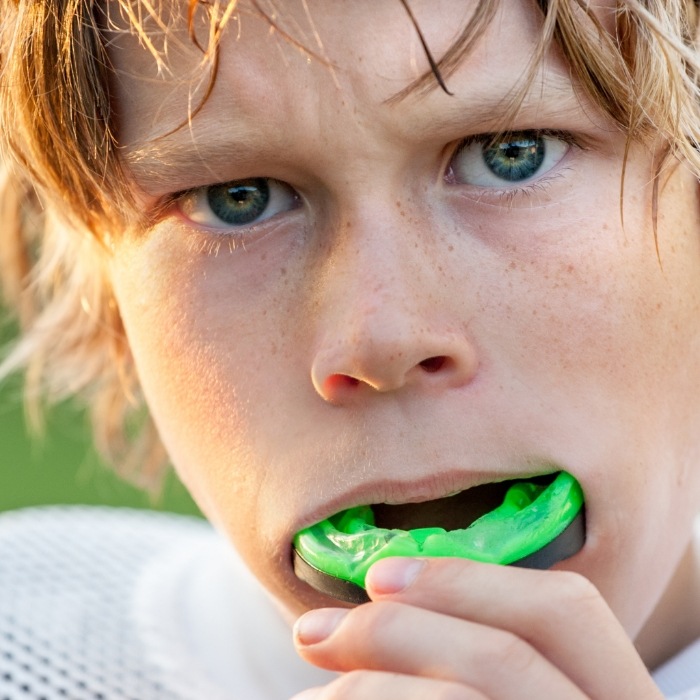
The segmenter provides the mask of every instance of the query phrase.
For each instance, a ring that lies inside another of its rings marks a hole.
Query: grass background
[[[0,511],[30,506],[49,504],[93,504],[157,509],[199,516],[200,512],[174,474],[167,480],[162,495],[156,503],[144,493],[120,480],[105,466],[92,448],[87,423],[82,413],[68,403],[50,411],[47,416],[46,429],[42,438],[33,437],[27,429],[24,414],[21,377],[14,377],[0,383]],[[12,329],[1,322],[6,316],[0,308],[0,349],[12,339]]]

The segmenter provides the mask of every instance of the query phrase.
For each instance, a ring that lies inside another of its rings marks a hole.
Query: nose
[[[311,378],[317,394],[331,404],[342,405],[372,394],[395,392],[410,387],[432,393],[460,387],[472,381],[479,365],[475,346],[469,335],[469,306],[460,294],[465,288],[455,289],[437,265],[405,239],[398,241],[379,232],[362,236],[359,242],[355,226],[355,247],[345,246],[335,252],[318,294],[317,324],[318,336],[311,368]]]

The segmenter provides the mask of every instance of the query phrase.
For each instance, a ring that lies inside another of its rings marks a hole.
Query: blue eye
[[[288,184],[268,178],[251,178],[198,188],[183,194],[179,199],[179,208],[185,216],[195,223],[210,227],[222,227],[237,228],[258,224],[280,213],[299,207],[299,196]]]
[[[493,174],[502,179],[511,182],[516,182],[528,179],[537,173],[545,157],[545,146],[543,138],[534,136],[520,138],[483,146],[482,150],[484,163]]]
[[[450,178],[459,184],[466,184],[484,187],[502,187],[512,184],[525,183],[548,172],[558,164],[569,150],[569,144],[563,137],[535,131],[524,131],[511,133],[496,137],[486,135],[470,139],[460,147],[450,163]]]

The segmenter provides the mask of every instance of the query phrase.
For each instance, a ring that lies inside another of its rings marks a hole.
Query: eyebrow
[[[443,105],[439,124],[431,123],[431,129],[450,131],[461,125],[465,130],[465,135],[484,133],[496,133],[513,128],[533,128],[545,126],[533,123],[537,120],[570,119],[578,117],[579,122],[584,114],[585,121],[591,125],[593,120],[585,113],[593,109],[592,105],[587,109],[583,97],[575,89],[569,77],[556,71],[550,71],[545,81],[534,79],[522,97],[522,100],[511,125],[504,122],[504,118],[514,101],[519,95],[516,88],[507,94],[500,92],[477,94],[465,101],[446,96],[442,97]],[[413,131],[420,129],[420,125],[409,116],[405,121]],[[406,102],[416,99],[421,100],[420,96],[407,96]]]
[[[262,135],[255,129],[246,128],[232,119],[227,124],[226,129],[208,127],[204,119],[190,129],[187,125],[123,151],[123,160],[134,179],[147,193],[150,189],[171,191],[183,188],[183,179],[199,183],[215,182],[221,170],[235,162],[239,167],[254,166],[255,154],[264,142]]]
[[[123,150],[123,160],[138,185],[145,191],[169,192],[214,183],[234,164],[237,171],[248,170],[251,176],[264,176],[265,172],[255,172],[260,166],[260,154],[284,147],[282,140],[278,143],[256,125],[251,125],[233,115],[223,130],[219,124],[208,124],[206,119],[195,118],[191,128],[185,127]],[[503,129],[503,118],[514,95],[476,94],[464,100],[443,95],[439,121],[428,122],[419,108],[414,114],[410,109],[403,117],[402,129],[414,137],[429,130],[431,139],[463,130],[465,136]],[[546,124],[538,125],[533,121],[541,120],[581,118],[586,110],[568,78],[552,71],[544,83],[535,80],[525,95],[515,119],[514,128],[545,128]],[[426,98],[409,96],[402,104],[419,103]],[[586,114],[586,122],[593,123]]]

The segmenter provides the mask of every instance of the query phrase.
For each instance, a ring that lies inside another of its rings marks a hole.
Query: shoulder
[[[249,700],[283,699],[304,688],[324,682],[325,674],[301,661],[292,647],[289,626],[228,542],[206,522],[187,517],[132,510],[76,507],[60,508],[51,507],[0,514],[0,698],[114,700],[230,700],[234,697]]]
[[[94,591],[116,588],[122,580],[133,578],[134,572],[150,562],[156,554],[175,546],[181,546],[191,540],[211,537],[211,527],[206,523],[196,519],[168,514],[126,509],[76,506],[35,508],[0,514],[0,584],[6,596],[10,591],[18,600],[26,596],[30,589],[33,596],[55,589],[58,583],[74,590],[84,586]]]
[[[87,542],[93,542],[98,535],[109,540],[127,539],[138,533],[155,542],[189,533],[199,534],[210,529],[207,523],[194,517],[134,509],[91,506],[44,506],[0,513],[0,548],[16,546],[17,539],[36,538],[53,540],[66,535],[79,538],[83,536]]]
[[[169,514],[128,509],[75,506],[71,507],[45,507],[20,510],[0,514],[0,581],[4,590],[9,586],[21,587],[33,581],[37,584],[47,583],[56,576],[65,579],[69,571],[74,583],[87,577],[96,585],[99,581],[109,585],[112,576],[120,570],[126,573],[130,567],[144,565],[158,552],[193,538],[205,538],[211,536],[211,527],[202,520]]]
[[[653,675],[655,680],[665,696],[673,700],[700,700],[700,639],[697,639],[673,657],[656,669]],[[692,564],[696,568],[694,578],[700,580],[700,516],[697,516],[694,525],[693,540],[691,545],[693,553]],[[693,600],[687,600],[684,613],[690,619],[696,618],[699,605]]]
[[[666,697],[672,700],[700,700],[700,640],[697,640],[654,672],[654,679]]]
[[[157,554],[175,547],[183,547],[190,541],[211,538],[211,527],[203,521],[175,515],[128,509],[74,506],[34,508],[0,514],[0,586],[5,598],[10,593],[17,601],[30,595],[36,597],[58,589],[80,590],[82,586],[94,592],[112,590],[133,579],[137,571],[150,564]]]
[[[193,518],[135,510],[80,507],[47,507],[0,513],[0,696],[60,698],[65,697],[118,698],[187,698],[196,696],[171,690],[144,630],[150,623],[139,618],[140,591],[152,568],[160,559],[198,550],[202,544],[216,538],[208,524]]]

